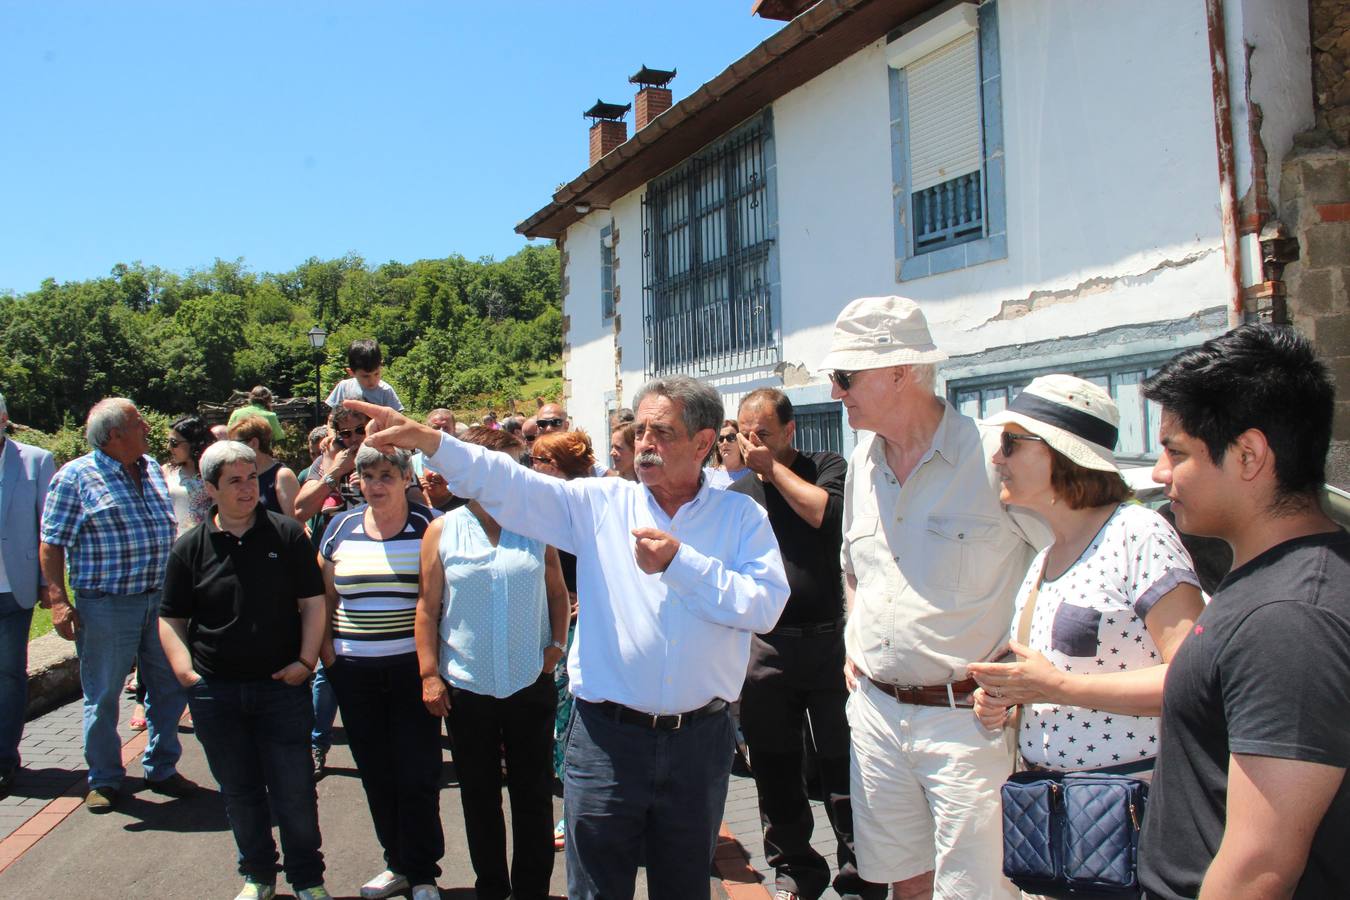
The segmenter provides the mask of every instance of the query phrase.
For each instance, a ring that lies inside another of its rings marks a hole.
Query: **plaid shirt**
[[[159,465],[146,455],[137,462],[142,474],[140,491],[118,461],[97,449],[63,466],[50,485],[41,524],[41,541],[66,548],[71,586],[75,589],[110,594],[132,594],[160,589],[176,529],[172,505]]]

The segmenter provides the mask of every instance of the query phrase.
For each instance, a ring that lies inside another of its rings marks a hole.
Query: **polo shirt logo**
[[[275,552],[269,552],[268,554],[268,558],[271,559],[277,559],[279,555]]]

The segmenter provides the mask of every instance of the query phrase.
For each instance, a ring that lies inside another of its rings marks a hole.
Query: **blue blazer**
[[[45,450],[6,437],[0,456],[0,468],[3,472],[3,486],[0,490],[0,548],[11,591],[21,607],[32,608],[37,601],[39,585],[45,583],[41,577],[38,556],[40,522],[49,486],[55,471],[53,455]]]

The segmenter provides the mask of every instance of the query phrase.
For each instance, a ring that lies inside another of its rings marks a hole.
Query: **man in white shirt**
[[[568,892],[571,898],[632,898],[637,865],[645,853],[650,898],[682,900],[708,895],[710,866],[724,805],[733,738],[728,704],[738,697],[748,662],[751,634],[772,630],[790,594],[777,544],[765,512],[749,498],[709,489],[700,472],[724,415],[721,397],[710,387],[683,375],[647,383],[634,400],[638,483],[616,478],[560,480],[527,470],[504,457],[458,441],[383,408],[350,400],[347,405],[371,416],[378,429],[366,439],[371,446],[419,448],[457,496],[477,499],[505,528],[577,555],[578,592],[583,608],[568,663],[572,690],[578,701],[566,755],[565,803]]]
[[[838,315],[830,351],[820,365],[830,371],[833,398],[843,401],[851,427],[873,433],[861,438],[853,454],[845,486],[842,560],[850,612],[845,632],[852,751],[851,784],[858,870],[865,880],[892,884],[896,898],[1016,898],[1019,894],[1001,873],[1002,843],[999,790],[1012,768],[1012,753],[1001,732],[986,731],[973,718],[968,663],[993,659],[1006,640],[1014,596],[1035,551],[1024,527],[999,501],[999,478],[991,461],[998,434],[961,414],[934,393],[935,364],[947,357],[934,344],[922,312],[914,302],[897,296],[855,299]]]

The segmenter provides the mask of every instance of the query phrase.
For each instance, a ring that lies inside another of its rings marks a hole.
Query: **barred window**
[[[797,406],[794,410],[794,419],[796,426],[793,444],[799,452],[810,453],[822,451],[830,451],[843,454],[843,418],[840,404],[836,402],[826,403]]]
[[[776,363],[779,357],[772,305],[770,190],[766,145],[770,139],[768,116],[762,116],[650,184],[643,202],[643,253],[646,362],[649,374],[722,372]]]

